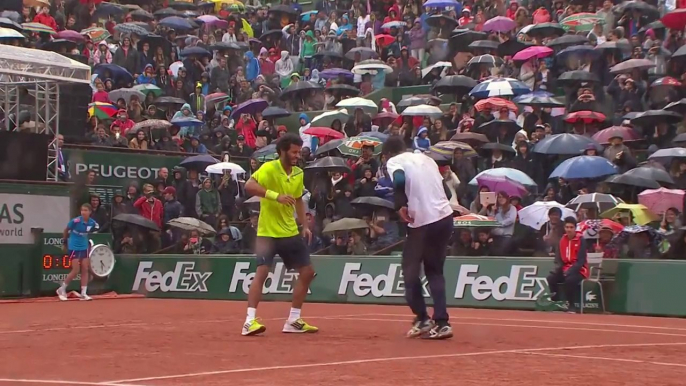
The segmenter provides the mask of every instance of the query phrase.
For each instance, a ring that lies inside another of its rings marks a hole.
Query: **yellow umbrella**
[[[629,204],[621,203],[615,207],[601,214],[601,217],[611,219],[617,214],[624,211],[628,211],[632,214],[633,218],[635,224],[640,225],[645,225],[651,222],[659,220],[659,217],[653,213],[645,206],[641,204]]]
[[[48,0],[23,0],[23,5],[29,7],[50,7],[50,1]]]
[[[214,3],[215,3],[215,12],[219,12],[221,9],[222,4],[232,5],[236,4],[240,6],[244,7],[244,4],[239,1],[235,0],[209,0]]]

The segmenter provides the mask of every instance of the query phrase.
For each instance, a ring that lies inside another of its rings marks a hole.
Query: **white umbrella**
[[[362,64],[354,66],[351,71],[354,74],[365,74],[371,71],[383,71],[386,73],[392,73],[394,69],[385,64],[380,63],[378,64]]]
[[[172,63],[169,67],[169,71],[171,71],[174,78],[178,77],[178,71],[182,66],[183,68],[183,63],[180,61],[179,61]]]
[[[367,113],[371,115],[376,115],[378,112],[378,107],[376,103],[370,100],[364,98],[358,97],[354,97],[341,100],[336,106],[336,107],[349,109],[354,110],[360,108]]]
[[[343,125],[346,123],[349,117],[347,109],[339,109],[341,110],[329,111],[325,112],[313,118],[311,122],[311,127],[330,127],[335,120],[340,120]]]
[[[10,39],[14,38],[23,39],[25,38],[25,36],[19,32],[13,29],[4,27],[0,27],[0,39]]]
[[[234,163],[228,162],[219,163],[207,166],[205,171],[210,174],[223,174],[225,170],[229,170],[232,172],[232,176],[235,180],[237,174],[247,173],[240,165]]]
[[[534,229],[539,230],[549,220],[548,213],[551,208],[559,208],[562,212],[562,219],[570,216],[576,218],[576,214],[571,210],[559,203],[554,201],[539,201],[518,211],[519,220],[521,224],[528,226]]]
[[[424,104],[424,105],[411,106],[407,108],[403,111],[401,115],[406,116],[429,116],[438,117],[443,115],[443,111],[438,107]]]
[[[432,70],[436,68],[440,68],[443,69],[442,72],[445,68],[449,68],[453,66],[450,62],[440,61],[436,63],[423,69],[422,70],[422,77],[426,77]]]

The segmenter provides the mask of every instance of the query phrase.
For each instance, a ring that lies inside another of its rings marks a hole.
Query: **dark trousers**
[[[580,287],[580,283],[584,278],[579,272],[574,272],[568,275],[565,275],[562,268],[559,268],[549,274],[547,280],[551,293],[555,294],[552,299],[558,302],[559,298],[559,288],[562,284],[566,300],[570,303],[570,307],[575,307],[575,303],[579,303]]]
[[[447,250],[453,230],[452,215],[433,223],[416,228],[408,228],[402,258],[402,265],[405,288],[405,298],[412,311],[419,320],[427,320],[428,316],[420,274],[423,266],[433,301],[434,314],[433,319],[437,322],[447,322],[449,318],[447,313],[445,279],[443,275],[444,264],[446,259]]]

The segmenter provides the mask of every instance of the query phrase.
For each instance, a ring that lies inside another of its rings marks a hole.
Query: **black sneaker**
[[[430,318],[425,320],[415,320],[411,329],[407,332],[406,337],[413,338],[418,337],[430,331],[434,327],[434,323]]]
[[[421,336],[424,339],[430,339],[437,340],[448,339],[453,337],[453,333],[452,328],[449,323],[442,323],[440,324],[434,324],[433,328],[432,328]]]

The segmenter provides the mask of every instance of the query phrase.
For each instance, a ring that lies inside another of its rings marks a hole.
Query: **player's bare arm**
[[[284,205],[296,205],[296,200],[292,197],[288,195],[279,194],[279,193],[272,191],[266,189],[257,182],[254,178],[250,178],[245,184],[245,188],[247,193],[252,196],[258,196],[264,198],[270,199],[278,202]]]

